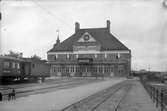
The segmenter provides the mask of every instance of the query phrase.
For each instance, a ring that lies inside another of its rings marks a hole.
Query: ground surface
[[[57,79],[51,79],[44,81],[46,82],[40,83],[30,83],[22,84],[6,85],[0,85],[0,90],[3,94],[3,100],[7,100],[8,99],[7,95],[10,93],[13,88],[15,89],[17,94],[16,94],[18,99],[18,97],[21,97],[29,95],[41,93],[45,93],[58,90],[61,89],[69,88],[79,86],[77,85],[89,84],[95,82],[99,82],[104,80],[101,78],[95,79],[97,78],[62,78],[64,79],[60,78],[55,78]]]
[[[128,81],[128,83],[132,84],[128,91],[124,88],[116,93],[112,98],[110,98],[105,102],[98,109],[97,107],[97,111],[111,111],[112,106],[114,102],[116,103],[118,102],[118,98],[122,95],[124,96],[120,103],[118,108],[117,111],[158,111],[158,110],[153,103],[150,97],[138,79],[128,80],[124,78],[112,78],[110,79],[106,79],[99,82],[91,82],[89,83],[67,88],[55,90],[53,92],[53,90],[43,93],[31,94],[26,96],[20,97],[15,100],[11,101],[6,101],[0,102],[0,111],[58,111],[72,104],[89,96],[96,93],[101,91],[123,81]],[[124,93],[125,92],[127,92],[127,94],[125,96]]]
[[[114,79],[109,79],[105,81],[95,83],[87,84],[76,87],[65,89],[58,90],[54,92],[43,93],[41,94],[30,95],[25,97],[21,97],[13,101],[6,101],[0,102],[0,111],[57,111],[75,102],[84,98],[97,92],[112,86],[113,85],[120,82],[125,80],[125,78],[112,78]]]
[[[100,91],[99,92],[88,97],[84,99],[61,110],[62,111],[116,111],[117,105],[119,105],[119,101],[123,98],[129,89],[131,85],[130,82],[132,80],[127,80],[112,86],[104,90]]]
[[[69,106],[71,107],[68,107],[62,110],[63,111],[103,111],[158,111],[158,110],[153,103],[150,97],[144,88],[141,84],[139,80],[137,78],[135,79],[131,79],[121,83],[113,86],[105,91],[99,92],[88,98],[78,102],[75,104]]]
[[[133,84],[134,84],[131,89],[127,95],[121,103],[120,107],[119,107],[118,111],[158,111],[158,110],[153,103],[150,97],[144,88],[139,81],[135,80]]]

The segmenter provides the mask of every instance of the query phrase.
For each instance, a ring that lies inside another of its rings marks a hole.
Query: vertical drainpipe
[[[128,73],[127,77],[131,76],[131,56],[132,58],[131,54],[131,50],[129,50],[130,58],[129,56],[128,65]]]
[[[0,27],[1,29],[1,20],[2,18],[1,7],[0,8]],[[0,36],[0,43],[1,44],[2,44],[1,41],[2,41]],[[0,45],[0,49],[1,51],[1,47],[3,46]],[[1,34],[1,30],[0,29],[0,34]],[[0,4],[1,4],[1,0],[0,0]]]

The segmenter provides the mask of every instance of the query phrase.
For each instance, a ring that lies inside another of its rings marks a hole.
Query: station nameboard
[[[87,51],[92,50],[97,51],[101,48],[99,46],[95,46],[91,45],[93,46],[87,46],[84,45],[80,46],[76,46],[72,47],[74,48],[74,51]]]
[[[91,58],[78,58],[78,63],[83,64],[87,64],[92,63],[93,59]]]

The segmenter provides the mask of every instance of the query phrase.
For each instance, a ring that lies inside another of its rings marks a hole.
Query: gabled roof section
[[[85,32],[79,39],[77,42],[96,42],[96,40],[87,32]]]
[[[78,31],[71,36],[65,40],[55,47],[48,51],[49,52],[66,51],[73,51],[73,46],[77,41],[78,39],[82,37],[83,34],[87,32],[96,40],[101,44],[101,51],[118,50],[129,50],[126,46],[119,41],[116,37],[109,32],[107,28],[89,28],[85,29],[81,29],[77,30]]]

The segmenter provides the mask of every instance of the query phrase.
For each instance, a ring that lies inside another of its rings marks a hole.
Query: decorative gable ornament
[[[85,32],[77,42],[96,42],[96,40],[87,32]]]

